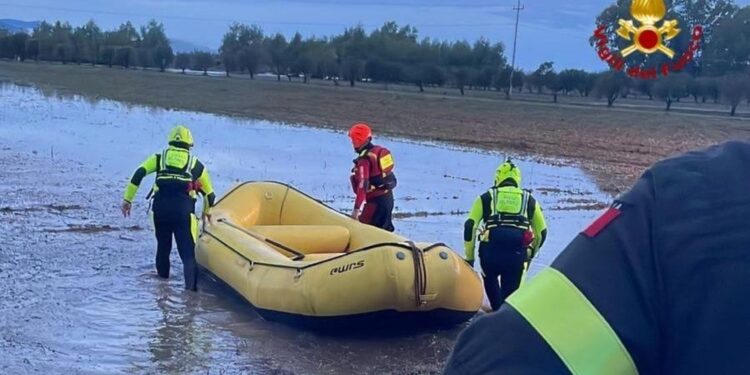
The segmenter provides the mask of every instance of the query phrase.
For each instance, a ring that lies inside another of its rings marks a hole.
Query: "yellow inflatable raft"
[[[480,278],[460,257],[444,244],[416,244],[398,235],[359,223],[289,186],[271,182],[249,182],[237,186],[221,199],[213,209],[213,224],[205,227],[197,245],[196,256],[200,267],[216,276],[250,302],[265,319],[312,327],[327,327],[384,323],[388,325],[414,324],[451,325],[468,320],[479,310],[484,295]]]

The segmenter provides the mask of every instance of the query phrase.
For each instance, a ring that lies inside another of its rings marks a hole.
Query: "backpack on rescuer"
[[[379,189],[388,190],[393,190],[397,185],[397,180],[393,171],[395,167],[393,157],[389,150],[381,146],[373,145],[372,147],[361,152],[359,158],[366,158],[370,164],[371,170],[369,183],[370,183],[371,190]]]

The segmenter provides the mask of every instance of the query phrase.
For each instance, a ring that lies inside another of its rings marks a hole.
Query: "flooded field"
[[[132,106],[109,101],[94,102],[77,97],[59,97],[33,89],[7,84],[0,88],[0,226],[0,372],[5,373],[313,373],[428,373],[440,370],[461,327],[444,331],[391,335],[325,336],[261,320],[246,303],[219,285],[202,278],[199,293],[183,292],[180,271],[168,283],[156,278],[153,263],[155,245],[144,197],[151,179],[141,187],[132,218],[122,219],[118,208],[124,187],[131,173],[149,154],[165,148],[167,131],[177,122],[190,126],[196,139],[195,153],[209,168],[219,195],[238,182],[248,180],[275,180],[289,183],[336,208],[349,211],[352,201],[348,178],[354,154],[344,133],[197,113]],[[376,139],[394,152],[399,185],[396,194],[396,230],[417,241],[445,242],[461,253],[463,222],[474,198],[490,186],[496,166],[505,155],[483,153],[439,144],[426,144],[394,139]],[[591,221],[609,200],[581,171],[558,160],[515,160],[524,172],[524,181],[544,207],[550,229],[549,241],[532,267],[532,275],[550,262],[587,222]],[[175,250],[172,265],[181,269]]]

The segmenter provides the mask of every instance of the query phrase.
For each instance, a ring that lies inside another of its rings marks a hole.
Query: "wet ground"
[[[4,85],[0,90],[0,221],[0,373],[364,373],[428,373],[440,370],[461,327],[449,330],[392,335],[325,336],[262,321],[244,301],[209,280],[202,280],[200,293],[183,292],[179,260],[175,251],[173,257],[174,277],[166,283],[156,278],[153,263],[155,244],[146,212],[145,195],[149,183],[141,187],[132,218],[122,219],[118,209],[123,188],[133,170],[147,155],[164,148],[166,131],[177,122],[191,126],[197,141],[195,152],[209,167],[218,193],[243,180],[277,180],[287,182],[343,211],[351,206],[348,176],[353,154],[343,133],[202,114],[131,106],[108,101],[94,102],[75,97],[61,97],[14,85]],[[396,230],[417,241],[441,241],[460,251],[463,219],[474,198],[490,185],[494,169],[504,156],[440,145],[420,144],[402,140],[380,139],[396,155],[398,185]],[[542,204],[550,227],[550,239],[532,268],[532,275],[552,260],[572,237],[603,208],[608,200],[581,171],[557,160],[516,160],[525,173],[525,182]]]

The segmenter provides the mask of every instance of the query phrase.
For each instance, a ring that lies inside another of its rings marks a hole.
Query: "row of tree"
[[[670,110],[673,103],[691,97],[695,104],[711,102],[718,104],[720,100],[731,106],[731,114],[735,115],[737,108],[745,97],[750,103],[750,73],[732,73],[718,77],[698,77],[685,73],[674,73],[657,80],[634,79],[621,72],[609,71],[598,73],[591,73],[576,69],[567,69],[556,73],[553,62],[545,62],[531,74],[523,75],[523,85],[529,93],[550,94],[554,102],[558,102],[558,95],[578,95],[584,97],[595,95],[600,98],[606,98],[609,106],[613,106],[617,99],[641,96],[653,100],[663,100],[666,104],[666,111]],[[522,86],[514,86],[520,91]]]
[[[528,75],[519,70],[513,75],[514,89],[520,92],[525,88],[530,93],[551,95],[553,101],[557,103],[559,95],[588,97],[592,95],[606,99],[609,106],[613,106],[617,99],[641,96],[650,100],[661,100],[665,102],[667,112],[671,109],[673,103],[690,97],[696,104],[709,102],[717,103],[721,100],[731,106],[731,115],[735,115],[737,108],[745,97],[750,102],[750,74],[733,73],[719,77],[698,77],[685,73],[675,73],[655,81],[649,80],[634,79],[621,72],[609,71],[598,73],[592,73],[577,69],[567,69],[556,73],[553,62],[545,62],[536,70]],[[208,69],[221,65],[220,56],[215,56],[205,52],[188,53],[178,54],[175,60],[175,66],[181,70],[190,69],[202,71],[206,74]],[[509,72],[506,67],[496,77],[494,89],[501,91],[508,90]],[[258,65],[253,65],[249,68],[244,68],[251,74],[255,74]],[[309,70],[313,76],[318,75],[325,76],[325,72]],[[291,78],[295,71],[291,68],[285,75]],[[431,83],[442,88],[446,81]],[[337,74],[338,70],[334,67],[329,74]],[[303,69],[300,73],[306,80],[307,74]],[[274,71],[280,80],[279,69]]]
[[[715,101],[726,98],[731,103],[742,101],[730,99],[747,90],[735,88],[746,84],[750,66],[750,7],[739,8],[729,0],[707,0],[701,1],[673,0],[673,10],[668,17],[679,19],[684,30],[671,46],[678,51],[689,37],[688,26],[703,23],[705,31],[704,48],[696,59],[706,64],[689,66],[685,74],[674,74],[658,81],[636,81],[616,72],[591,73],[576,69],[556,71],[552,62],[546,62],[533,72],[512,71],[506,62],[503,45],[481,39],[472,44],[464,41],[452,42],[419,39],[416,29],[390,22],[369,33],[360,26],[347,29],[341,34],[326,38],[304,38],[297,32],[290,40],[281,34],[266,34],[257,25],[233,24],[225,34],[218,54],[198,51],[174,56],[162,24],[153,21],[137,30],[129,21],[110,31],[103,31],[92,21],[75,28],[66,23],[43,23],[30,35],[19,33],[11,35],[0,32],[0,57],[22,60],[29,59],[98,64],[164,69],[169,66],[184,70],[191,69],[205,72],[220,67],[226,74],[247,73],[252,78],[260,72],[272,72],[278,79],[299,77],[306,83],[312,78],[348,81],[351,86],[361,81],[396,83],[417,85],[422,92],[426,86],[450,86],[458,88],[463,96],[466,87],[482,90],[508,91],[512,79],[512,87],[520,91],[525,87],[529,92],[550,93],[555,103],[559,96],[574,93],[584,96],[594,93],[607,99],[612,106],[617,98],[640,94],[666,101],[668,110],[673,102],[692,95],[696,102]],[[609,25],[611,20],[630,17],[627,2],[619,2],[599,15],[598,21]],[[636,53],[629,58],[628,64],[646,67],[663,62],[659,53],[647,57]],[[613,38],[613,45],[623,44],[624,39]],[[733,75],[730,79],[715,78],[728,73]]]
[[[283,34],[265,35],[262,29],[254,25],[234,24],[224,36],[219,52],[219,57],[227,76],[232,72],[247,72],[252,77],[265,66],[281,80],[281,76],[301,77],[306,83],[310,77],[344,79],[352,86],[362,79],[385,83],[408,83],[417,85],[423,91],[425,86],[441,86],[450,82],[463,91],[466,86],[488,89],[501,85],[504,76],[506,83],[509,74],[502,44],[494,44],[483,38],[472,44],[464,41],[454,42],[443,42],[426,39],[419,41],[416,28],[408,26],[399,27],[395,22],[389,22],[369,34],[360,26],[347,29],[341,34],[328,38],[304,38],[297,32],[289,41]]]
[[[290,40],[281,34],[266,35],[257,25],[233,24],[224,37],[217,57],[204,52],[196,52],[175,58],[162,24],[153,21],[139,30],[128,21],[112,31],[102,31],[92,20],[83,26],[75,27],[63,22],[51,24],[44,22],[29,35],[22,33],[11,35],[0,35],[0,57],[22,60],[27,59],[124,66],[158,67],[163,70],[172,64],[179,69],[192,68],[206,71],[217,63],[229,74],[235,72],[248,72],[252,78],[260,71],[270,71],[280,77],[302,77],[305,82],[314,77],[347,80],[353,87],[359,80],[387,83],[408,83],[417,85],[423,90],[425,86],[456,85],[463,94],[465,86],[476,87],[486,90],[507,87],[511,70],[506,65],[503,45],[481,39],[472,44],[465,41],[443,42],[427,39],[419,40],[416,28],[389,22],[369,34],[360,26],[347,29],[341,34],[328,38],[303,38],[298,32]],[[523,81],[523,72],[516,71],[515,85],[520,86]]]
[[[170,42],[161,23],[152,21],[138,30],[128,21],[113,31],[102,31],[98,25],[92,21],[74,28],[70,24],[57,21],[54,25],[43,21],[30,35],[21,32],[10,35],[0,30],[0,57],[16,59],[22,61],[28,59],[54,61],[60,61],[65,64],[70,62],[109,65],[107,66],[119,65],[127,68],[132,66],[157,67],[162,70],[171,65],[174,57]]]
[[[730,114],[734,116],[739,105],[746,98],[750,104],[750,75],[743,73],[733,73],[720,77],[694,77],[684,73],[671,74],[656,81],[642,80],[634,80],[619,72],[610,71],[597,75],[595,86],[595,92],[599,97],[608,99],[608,106],[612,106],[618,98],[625,98],[640,94],[647,97],[651,100],[657,99],[665,102],[667,112],[671,109],[672,104],[683,99],[690,99],[697,103],[705,103],[709,101],[717,104],[721,100],[730,106]]]
[[[416,29],[408,26],[400,27],[391,21],[368,35],[362,27],[354,27],[330,38],[304,38],[298,33],[290,41],[280,34],[266,36],[259,27],[240,24],[232,25],[222,40],[219,57],[227,74],[233,71],[247,71],[251,76],[265,66],[280,79],[285,75],[290,77],[333,77],[348,80],[351,85],[363,78],[376,82],[416,84],[422,91],[425,85],[436,86],[451,84],[463,92],[466,86],[487,90],[492,89],[507,90],[513,76],[513,87],[523,87],[540,92],[545,88],[552,92],[555,102],[559,92],[569,93],[575,90],[586,96],[591,94],[599,75],[573,69],[556,72],[551,61],[543,64],[528,76],[519,70],[512,73],[506,63],[503,46],[481,39],[472,45],[466,42],[442,42],[426,39],[419,41]],[[685,51],[690,43],[690,26],[701,24],[704,28],[704,48],[693,63],[685,71],[693,77],[714,77],[732,73],[748,74],[750,69],[750,12],[750,6],[740,8],[730,0],[671,0],[669,19],[677,19],[683,30],[670,46],[677,51]],[[630,2],[619,1],[598,16],[598,22],[608,25],[617,25],[619,19],[630,18]],[[648,55],[634,54],[629,59],[630,66],[660,66],[664,58],[659,54]],[[624,48],[627,41],[617,36],[613,29],[611,33],[614,45]],[[626,92],[636,85],[624,78]],[[646,87],[655,85],[651,82],[640,85]]]

